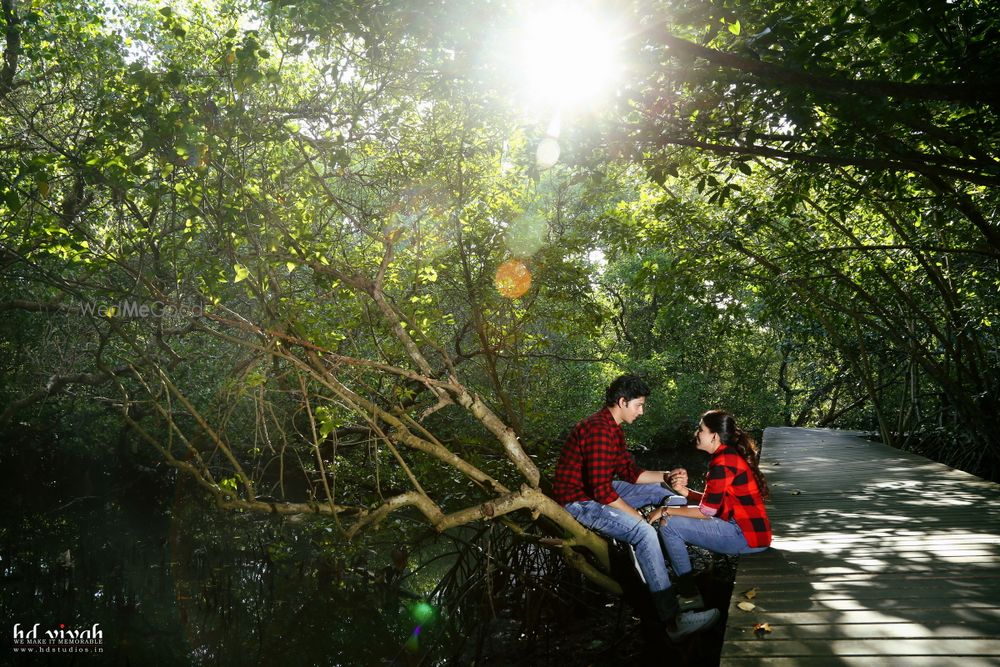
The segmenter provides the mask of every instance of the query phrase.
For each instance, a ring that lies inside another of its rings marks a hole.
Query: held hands
[[[688,475],[686,469],[682,468],[675,468],[664,474],[665,482],[679,494],[686,497],[688,494]]]

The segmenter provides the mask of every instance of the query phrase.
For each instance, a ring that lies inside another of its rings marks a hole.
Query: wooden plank
[[[819,598],[807,599],[792,597],[771,599],[765,604],[757,604],[753,612],[744,612],[744,614],[758,614],[749,618],[755,622],[765,620],[770,623],[779,613],[799,614],[820,613],[836,614],[840,617],[851,612],[870,612],[874,610],[885,615],[906,613],[907,618],[912,618],[909,614],[928,609],[945,614],[950,618],[955,616],[951,610],[941,610],[939,599],[929,599],[917,596],[886,599],[880,596],[857,599],[853,598]],[[972,599],[959,597],[952,602],[961,606],[961,614],[965,614],[966,610],[981,610],[980,613],[996,616],[1000,607],[1000,601],[997,597]],[[740,617],[732,619],[734,623],[742,622]],[[760,614],[767,614],[767,619],[759,618]]]
[[[783,611],[759,604],[752,612],[739,612],[733,620],[752,627],[754,623],[765,621],[772,624],[791,625],[823,625],[869,623],[897,623],[906,621],[980,624],[976,628],[989,627],[994,630],[1000,626],[1000,610],[997,606],[989,607],[967,607],[944,609],[938,607],[906,608],[905,619],[901,618],[903,610],[892,610],[879,608],[847,610],[837,609],[828,609],[821,611]]]
[[[749,573],[753,578],[754,585],[761,584],[773,584],[787,581],[792,582],[810,582],[816,584],[818,588],[830,588],[835,587],[846,588],[850,586],[866,586],[878,589],[887,589],[893,586],[923,586],[925,582],[931,581],[938,584],[949,584],[957,586],[975,586],[985,577],[967,568],[958,573],[898,575],[888,575],[882,574],[879,578],[873,577],[872,573],[836,573],[818,574],[814,571],[797,571],[784,574],[780,572],[770,571],[762,573]],[[987,579],[996,580],[995,573]]]
[[[941,555],[931,552],[914,550],[910,547],[889,545],[876,548],[834,550],[830,549],[821,552],[829,558],[842,557],[843,561],[860,567],[875,564],[891,564],[892,561],[909,562],[931,561],[938,562],[943,558],[948,562],[955,563],[981,562],[987,564],[996,562],[997,551],[986,547],[976,548],[969,548],[959,545]],[[747,569],[771,569],[771,564],[754,562],[746,565]]]
[[[839,639],[927,639],[928,637],[938,639],[985,639],[978,630],[970,626],[952,623],[923,623],[902,622],[898,623],[840,623],[819,628],[811,625],[804,626],[775,624],[771,626],[773,635],[777,634],[786,639],[809,642]],[[752,626],[745,628],[743,632],[726,637],[727,641],[770,641],[768,636],[758,637]]]
[[[885,550],[864,556],[857,555],[853,549],[841,555],[834,553],[822,554],[830,560],[835,560],[840,564],[834,567],[845,567],[853,571],[864,571],[874,568],[881,571],[894,564],[913,564],[915,567],[908,568],[908,572],[923,571],[941,571],[942,560],[945,566],[956,565],[961,570],[963,564],[978,563],[999,571],[996,565],[997,560],[994,554],[988,551],[969,551],[957,549],[942,556],[919,552],[895,552]],[[768,564],[756,564],[746,569],[770,569]]]
[[[810,656],[806,663],[811,667],[872,667],[876,665],[880,667],[996,667],[997,663],[992,658],[973,655],[927,656],[894,656],[880,655],[876,657],[870,656]],[[735,667],[797,667],[803,663],[803,658],[796,657],[739,656],[728,657],[725,664]]]
[[[880,594],[891,596],[902,587],[914,590],[925,590],[929,593],[941,596],[951,591],[959,593],[966,591],[992,591],[996,586],[997,580],[993,578],[984,582],[975,576],[962,579],[952,578],[940,578],[932,580],[922,580],[915,582],[898,582],[891,587],[865,579],[827,579],[823,581],[814,581],[807,577],[800,577],[786,580],[777,575],[776,579],[764,581],[761,575],[751,573],[747,575],[738,575],[737,590],[742,590],[743,586],[750,586],[762,590],[782,591],[805,585],[820,594],[839,592],[845,595]]]
[[[935,601],[947,594],[956,601],[974,602],[978,600],[987,601],[1000,605],[1000,580],[995,579],[987,582],[967,581],[965,586],[942,582],[934,582],[920,586],[896,587],[892,589],[869,587],[850,587],[839,584],[816,588],[809,582],[776,583],[765,587],[758,584],[754,588],[755,600],[759,603],[775,604],[779,600],[789,599],[804,602],[808,600],[822,601],[845,600],[854,601],[867,607],[871,606],[866,600],[904,600],[912,598],[922,598]],[[746,590],[737,589],[736,594],[742,600],[746,600]]]
[[[947,638],[927,637],[916,639],[903,639],[893,638],[890,642],[879,639],[857,640],[846,640],[819,638],[815,641],[768,639],[757,641],[734,641],[726,644],[726,648],[731,650],[734,655],[749,655],[799,657],[803,665],[814,655],[859,656],[951,656],[957,654],[984,656],[1000,656],[1000,638]]]
[[[906,665],[1000,665],[1000,486],[917,456],[862,439],[855,434],[817,429],[771,428],[765,432],[762,464],[772,489],[769,511],[776,536],[771,550],[740,559],[721,660],[722,665]],[[737,608],[749,589],[755,589],[752,612]],[[758,638],[753,626],[766,622],[773,631]]]

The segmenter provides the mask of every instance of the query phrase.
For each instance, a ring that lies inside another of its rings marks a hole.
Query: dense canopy
[[[648,416],[629,436],[651,449],[684,442],[701,410],[725,406],[755,428],[784,424],[854,427],[988,477],[1000,475],[998,313],[1000,302],[1000,77],[1000,15],[986,2],[767,2],[745,0],[585,3],[614,34],[615,78],[601,95],[531,98],[513,84],[527,65],[505,51],[522,21],[533,21],[528,3],[467,2],[184,1],[165,4],[89,0],[2,0],[3,64],[0,74],[0,429],[44,437],[75,432],[96,457],[113,455],[103,432],[122,428],[142,458],[171,464],[227,509],[324,516],[344,538],[413,516],[443,531],[488,518],[560,554],[590,578],[611,590],[606,546],[543,494],[563,433],[598,404],[603,386],[625,370],[643,373],[655,387]]]

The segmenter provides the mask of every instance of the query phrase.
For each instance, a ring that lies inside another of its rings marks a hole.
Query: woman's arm
[[[686,486],[687,480],[687,472],[682,469],[677,469],[670,472],[668,480],[676,492],[686,498],[689,506],[698,504],[697,511],[710,517],[718,513],[721,507],[726,492],[736,471],[725,465],[720,464],[713,460],[709,467],[705,490],[701,492],[690,489]]]
[[[700,519],[710,519],[711,517],[706,515],[696,506],[690,506],[686,507],[676,507],[664,508],[664,512],[662,514],[662,518],[666,519],[672,516],[679,516]]]
[[[699,502],[699,510],[710,517],[718,515],[723,508],[723,503],[734,478],[738,472],[736,468],[725,464],[725,459],[712,458],[706,479],[706,485]]]

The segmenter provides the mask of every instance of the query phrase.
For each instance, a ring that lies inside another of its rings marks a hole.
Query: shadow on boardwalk
[[[765,432],[763,466],[773,490],[769,508],[776,538],[770,552],[741,558],[723,650],[722,665],[863,665],[1000,665],[1000,486],[919,456],[867,441],[853,433],[813,429],[771,428]],[[757,624],[767,623],[771,633],[753,630]],[[756,606],[748,612],[736,606],[743,601]]]

